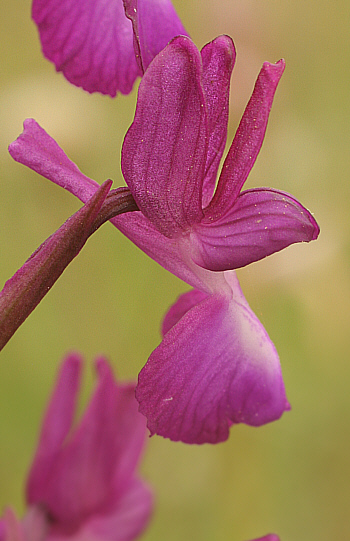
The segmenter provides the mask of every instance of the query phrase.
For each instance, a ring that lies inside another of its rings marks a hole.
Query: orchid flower
[[[54,63],[57,71],[62,71],[67,80],[91,93],[97,91],[114,97],[117,92],[129,94],[137,77],[142,75],[152,58],[161,51],[174,36],[187,34],[170,1],[168,0],[33,0],[32,9],[32,17],[38,27],[40,39],[44,56]],[[137,48],[135,57],[132,23],[126,16],[132,18],[138,34]]]
[[[112,218],[114,225],[154,260],[195,288],[181,296],[165,317],[163,325],[163,340],[152,354],[139,376],[136,396],[151,433],[190,443],[219,442],[227,439],[231,424],[243,423],[256,427],[277,419],[290,407],[286,397],[278,355],[266,331],[250,308],[241,290],[234,270],[259,260],[296,242],[307,242],[317,238],[320,229],[312,216],[292,195],[270,188],[241,190],[261,148],[275,91],[284,69],[284,61],[264,64],[225,161],[216,187],[217,172],[226,142],[230,77],[235,59],[235,51],[231,38],[222,35],[199,51],[188,37],[177,37],[151,62],[140,83],[135,118],[125,138],[122,153],[122,172],[140,211]],[[26,120],[23,133],[9,148],[12,157],[86,201],[99,186],[96,182],[84,176],[46,132],[33,120]]]
[[[49,405],[43,423],[35,456],[28,476],[26,496],[29,511],[20,523],[9,509],[0,523],[0,541],[132,541],[143,531],[149,520],[152,508],[152,498],[149,488],[134,474],[144,444],[146,432],[144,417],[138,413],[133,384],[116,384],[111,369],[104,358],[99,358],[96,362],[99,383],[79,425],[72,430],[73,421],[81,371],[82,360],[77,354],[71,354],[64,361]]]

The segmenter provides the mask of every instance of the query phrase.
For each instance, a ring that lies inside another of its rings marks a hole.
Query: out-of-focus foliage
[[[192,447],[155,437],[151,439],[143,471],[156,490],[158,505],[153,523],[145,536],[145,540],[242,541],[275,530],[283,541],[324,541],[350,538],[348,507],[350,499],[350,360],[350,226],[349,47],[348,28],[350,5],[347,1],[259,2],[253,0],[173,2],[198,47],[223,32],[231,35],[236,43],[238,58],[232,85],[230,128],[231,139],[263,61],[286,58],[287,67],[276,96],[265,141],[248,186],[270,186],[290,192],[315,213],[321,227],[321,237],[313,244],[295,246],[238,272],[246,297],[266,327],[279,352],[292,411],[276,423],[257,429],[241,426],[232,428],[229,442],[216,446]],[[78,349],[89,359],[102,352],[110,356],[119,378],[134,378],[160,340],[159,323],[166,309],[187,286],[155,264],[107,224],[90,239],[85,248],[1,353],[0,370],[0,505],[13,504],[19,513],[23,508],[23,483],[33,451],[41,416],[60,360],[68,350]],[[87,175],[101,182],[109,177],[121,186],[120,146],[133,115],[136,93],[114,99],[87,93],[70,85],[41,54],[36,29],[30,18],[30,0],[2,1],[0,9],[1,60],[0,67],[0,284],[15,272],[34,249],[80,206],[73,197],[11,160],[6,147],[21,131],[24,118],[34,117],[54,138]]]

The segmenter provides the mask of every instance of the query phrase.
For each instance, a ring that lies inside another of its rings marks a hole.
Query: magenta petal
[[[77,394],[79,387],[81,375],[81,366],[82,360],[80,356],[75,354],[71,354],[66,358],[61,367],[56,385],[44,418],[39,439],[37,450],[28,476],[27,487],[27,498],[30,503],[40,501],[43,493],[46,489],[51,470],[60,452],[62,445],[70,430],[75,411]]]
[[[146,422],[143,416],[139,413],[138,404],[135,398],[135,382],[128,384],[118,384],[118,391],[116,399],[116,411],[111,422],[111,440],[113,437],[114,464],[113,465],[113,489],[114,493],[118,498],[123,494],[125,490],[129,490],[129,485],[139,461],[145,444],[146,430]]]
[[[166,236],[172,237],[181,231],[187,229],[202,218],[201,193],[203,173],[207,148],[207,119],[205,103],[201,81],[201,60],[199,52],[191,40],[185,37],[177,37],[151,63],[140,84],[135,118],[124,140],[122,155],[122,169],[125,179],[138,206],[145,216]]]
[[[99,188],[99,184],[81,173],[77,166],[70,160],[59,146],[34,119],[28,119],[24,121],[24,128],[23,132],[9,147],[9,152],[14,160],[26,166],[72,193],[85,203],[95,192]]]
[[[227,439],[230,425],[242,422],[255,427],[277,419],[290,407],[286,399],[279,361],[277,353],[264,328],[250,309],[242,293],[234,273],[225,273],[228,288],[226,292],[208,297],[194,306],[166,333],[162,342],[152,354],[139,376],[136,397],[140,405],[140,410],[147,418],[150,431],[176,441],[180,440],[187,443],[216,443]]]
[[[227,36],[220,36],[205,46],[201,51],[203,66],[203,85],[206,99],[208,115],[209,137],[209,141],[208,150],[203,187],[203,207],[207,206],[212,198],[216,183],[218,169],[225,147],[227,135],[227,129],[229,109],[229,102],[230,80],[235,61],[236,54],[232,39]]]
[[[251,98],[246,108],[223,166],[216,192],[207,212],[208,217],[215,217],[226,212],[228,208],[232,206],[248,176],[254,164],[261,147],[264,138],[270,111],[277,86],[285,67],[285,61],[281,60],[275,64],[265,62],[260,72]]]
[[[133,35],[131,23],[125,16],[122,0],[86,0],[82,2],[71,0],[33,0],[32,16],[39,29],[40,38],[44,55],[55,64],[57,71],[61,71],[70,82],[90,92],[96,91],[113,96],[119,91],[125,94],[129,93],[137,76],[142,75],[136,63],[133,44]]]
[[[179,35],[188,36],[170,0],[123,0],[126,16],[133,22],[135,52],[140,61],[143,71],[145,71],[152,60],[168,43],[173,38]]]
[[[213,271],[221,271],[239,268],[279,251],[293,243],[300,242],[308,242],[316,239],[319,233],[319,228],[311,213],[289,194],[275,190],[262,188],[249,190],[241,193],[236,202],[226,213],[215,221],[205,220],[194,228],[191,235],[192,257],[196,264]]]

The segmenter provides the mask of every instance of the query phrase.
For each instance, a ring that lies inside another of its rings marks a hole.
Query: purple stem
[[[48,292],[71,261],[77,256],[89,237],[104,223],[117,215],[127,212],[139,210],[128,188],[120,188],[110,191],[112,181],[107,179],[84,206],[74,214],[52,235],[36,250],[24,264],[5,284],[3,289],[0,293],[0,350],[4,347],[15,332]]]

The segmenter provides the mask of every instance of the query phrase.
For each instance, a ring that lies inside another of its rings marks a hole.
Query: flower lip
[[[170,311],[164,322],[165,335],[162,342],[152,354],[139,376],[136,397],[140,404],[140,411],[147,417],[149,431],[173,440],[199,444],[224,442],[229,436],[229,428],[232,424],[245,423],[251,426],[259,426],[277,419],[290,408],[285,392],[278,355],[264,328],[250,309],[243,295],[234,272],[227,272],[224,277],[231,290],[231,297],[219,293],[208,295],[194,290],[182,295]]]

